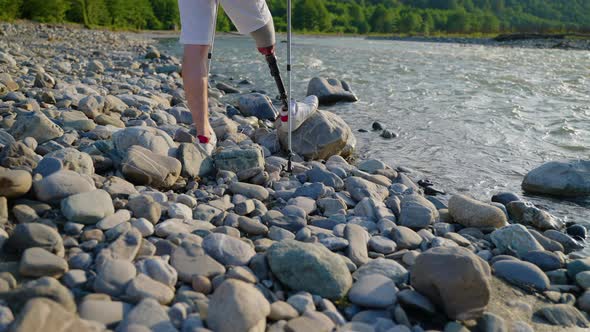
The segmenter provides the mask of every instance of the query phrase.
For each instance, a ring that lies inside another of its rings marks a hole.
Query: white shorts
[[[181,29],[180,42],[184,44],[207,45],[211,45],[214,29],[216,0],[182,0],[178,0],[182,28]],[[259,29],[268,23],[272,18],[271,14],[265,0],[217,0],[221,3],[222,7],[241,34],[247,34]]]

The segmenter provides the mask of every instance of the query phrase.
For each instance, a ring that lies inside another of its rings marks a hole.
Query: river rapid
[[[493,194],[502,191],[512,191],[523,195],[520,185],[525,173],[544,162],[568,158],[590,158],[590,51],[501,47],[481,45],[406,41],[368,40],[357,38],[297,37],[293,44],[293,95],[299,99],[305,97],[308,81],[315,76],[340,78],[348,82],[361,101],[322,107],[339,115],[351,126],[358,140],[358,154],[365,158],[378,158],[392,165],[409,167],[415,171],[414,177],[428,179],[449,193],[465,193],[483,200],[489,200]],[[276,96],[276,90],[263,57],[257,53],[252,40],[246,37],[223,35],[216,38],[211,72],[233,77],[236,84],[243,78],[252,81],[255,87]],[[533,196],[526,197],[565,221],[590,222],[590,200],[565,200]],[[371,130],[372,121],[379,121],[387,128],[399,134],[398,138],[386,140]],[[176,39],[161,40],[161,47],[180,57],[183,51]],[[277,52],[282,69],[286,63],[286,43],[280,43]]]

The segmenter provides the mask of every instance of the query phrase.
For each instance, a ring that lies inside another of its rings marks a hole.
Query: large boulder
[[[323,78],[315,77],[309,81],[307,92],[307,96],[312,95],[317,96],[321,105],[334,103],[342,101],[345,102],[354,102],[358,101],[357,96],[351,91],[350,87],[346,82],[331,78],[327,79]]]
[[[216,152],[214,156],[215,165],[216,169],[230,171],[236,173],[242,170],[257,168],[264,168],[265,163],[262,149],[257,144],[252,146],[242,147],[230,147],[221,149]]]
[[[491,272],[488,264],[478,256],[464,248],[458,247],[435,247],[419,255],[411,270],[411,284],[416,290],[425,295],[434,303],[444,309],[445,313],[452,319],[463,320],[476,319],[482,315],[490,299],[491,290],[490,285]]]
[[[210,300],[207,319],[208,326],[215,331],[223,332],[244,331],[264,331],[266,324],[266,317],[270,312],[270,304],[259,290],[251,284],[235,279],[228,279],[221,284],[215,291]]]
[[[348,291],[352,284],[352,278],[344,260],[323,246],[315,244],[299,242],[294,240],[285,240],[276,243],[271,246],[266,253],[271,271],[281,282],[290,288],[297,291],[306,291],[331,299],[338,299],[344,296]]]
[[[129,149],[134,145],[138,145],[157,154],[167,156],[170,148],[174,148],[175,146],[173,139],[164,131],[153,127],[129,127],[113,133],[112,139],[116,149],[123,157]]]
[[[356,141],[350,127],[336,114],[326,111],[318,110],[311,115],[301,126],[292,132],[292,144],[293,152],[307,159],[327,159],[334,155],[338,155],[349,156],[354,148]],[[279,131],[279,139],[281,144],[285,149],[288,145],[288,131]]]
[[[53,139],[63,136],[64,132],[58,125],[54,123],[44,114],[40,112],[32,112],[28,113],[22,113],[18,115],[14,124],[11,129],[11,133],[15,139],[20,140],[29,137],[33,137],[40,144]]]
[[[136,145],[130,147],[122,164],[122,172],[127,180],[135,184],[144,185],[149,185],[160,188],[168,188],[174,184],[180,175],[182,167],[181,163],[177,159],[156,153],[141,146]]]
[[[484,203],[463,195],[454,195],[449,201],[449,212],[453,218],[454,221],[466,227],[489,228],[499,228],[507,225],[507,219],[505,213],[500,208]]]
[[[238,106],[241,113],[245,116],[254,116],[260,119],[274,121],[278,116],[278,112],[273,105],[272,102],[268,96],[258,93],[253,93],[240,96],[238,100]]]
[[[535,228],[543,230],[552,229],[560,230],[564,225],[564,223],[549,213],[538,208],[529,202],[519,201],[514,201],[507,204],[506,208],[511,218],[515,221],[521,224],[534,226]]]
[[[563,161],[554,161],[546,163],[530,171],[525,177],[522,183],[523,190],[531,193],[573,197],[574,196],[583,196],[590,195],[590,160],[565,160]]]

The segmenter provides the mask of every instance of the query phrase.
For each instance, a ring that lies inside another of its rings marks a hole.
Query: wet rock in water
[[[491,273],[489,265],[479,257],[466,249],[458,247],[437,247],[429,250],[421,254],[417,259],[411,270],[411,284],[419,292],[425,295],[438,306],[442,307],[450,318],[461,320],[475,319],[482,315],[490,299],[491,290],[490,285]]]
[[[309,160],[327,159],[334,155],[342,155],[346,157],[351,153],[356,141],[350,127],[336,114],[326,111],[318,110],[311,115],[299,128],[292,132],[292,142],[293,152],[302,157]],[[288,144],[288,131],[279,131],[279,139],[281,144],[285,149]]]
[[[272,103],[272,102],[268,96],[258,93],[252,93],[250,94],[242,95],[238,100],[238,106],[241,113],[245,116],[254,116],[260,119],[264,119],[274,121],[278,116],[279,112],[275,108]]]
[[[345,102],[354,102],[359,101],[357,97],[351,90],[349,85],[345,81],[341,81],[333,78],[326,79],[324,78],[314,77],[309,82],[307,90],[307,96],[313,95],[317,96],[321,105],[330,104],[342,101]]]
[[[115,213],[110,195],[105,191],[100,189],[98,190],[72,195],[61,201],[61,210],[63,214],[68,220],[85,224],[94,224],[98,222],[102,219]]]
[[[590,195],[590,161],[586,160],[566,160],[562,161],[554,161],[546,163],[530,171],[525,177],[522,183],[523,190],[531,193],[552,195],[559,196],[583,196]]]
[[[31,223],[27,224],[19,224],[15,227],[11,236],[4,244],[4,250],[20,253],[25,251],[26,249],[36,247],[42,248],[61,257],[64,255],[64,247],[62,238],[56,230],[46,225],[38,223]]]
[[[385,308],[395,303],[396,299],[397,288],[392,280],[380,274],[376,274],[372,275],[367,275],[356,281],[348,294],[348,297],[351,302],[357,305],[370,308]]]
[[[380,135],[381,137],[386,139],[390,139],[398,137],[398,134],[390,130],[386,129],[384,129],[381,133]]]
[[[514,224],[503,227],[492,232],[491,237],[492,241],[497,248],[502,252],[511,254],[515,254],[519,257],[531,251],[539,250],[542,251],[544,249],[535,238],[524,226],[518,224]]]
[[[234,93],[238,93],[242,92],[238,89],[228,84],[223,82],[218,82],[215,87],[221,91],[222,91],[228,94]]]
[[[146,331],[169,332],[177,332],[177,330],[172,323],[165,307],[160,304],[154,299],[150,298],[146,298],[138,304],[128,313],[117,327],[116,331],[121,332],[134,331],[131,326],[136,326],[138,325],[146,328]]]
[[[572,327],[576,327],[586,328],[590,327],[590,323],[588,320],[578,309],[571,305],[565,304],[556,304],[543,307],[536,312],[536,314],[542,317],[552,325],[561,326]]]
[[[31,112],[29,113],[22,113],[17,117],[15,122],[10,131],[11,134],[15,139],[20,140],[28,137],[32,137],[39,143],[43,143],[56,138],[60,137],[64,135],[64,130],[54,123],[44,114],[40,112]]]
[[[373,122],[372,126],[372,130],[376,131],[380,131],[384,130],[384,129],[383,125],[379,122],[375,122],[377,121]]]
[[[27,193],[30,189],[32,185],[32,177],[30,173],[26,171],[20,170],[13,170],[0,167],[0,195],[9,198],[15,198],[23,195]]]
[[[575,279],[579,273],[587,271],[590,271],[590,257],[586,258],[573,260],[567,263],[567,273],[570,278]]]
[[[463,195],[454,195],[449,201],[449,211],[454,221],[466,227],[471,227],[486,228],[490,227],[495,228],[499,228],[507,225],[507,219],[505,213],[497,207],[484,203]]]
[[[64,259],[53,254],[44,249],[34,247],[25,250],[21,258],[19,269],[21,275],[29,277],[37,277],[48,276],[58,278],[68,271],[68,264]]]
[[[221,263],[227,266],[234,266],[247,265],[250,260],[255,254],[255,252],[253,248],[245,242],[241,240],[225,234],[214,233],[209,235],[203,239],[202,245],[208,255],[209,255]]]
[[[519,287],[527,289],[534,289],[539,291],[543,291],[548,289],[550,285],[550,281],[543,271],[533,264],[528,262],[512,260],[502,260],[493,264],[493,267],[495,275]]]
[[[491,201],[499,203],[503,205],[507,205],[508,203],[516,201],[520,201],[521,199],[517,194],[510,192],[500,192],[500,193],[493,195]]]
[[[140,146],[132,146],[127,152],[127,156],[123,162],[122,171],[126,179],[136,184],[146,185],[150,185],[161,188],[169,188],[174,184],[180,175],[182,167],[181,163],[176,159],[168,156],[160,155]]]
[[[435,206],[429,201],[423,197],[418,195],[407,195],[402,198],[401,203],[401,212],[399,221],[402,226],[419,229],[420,228],[425,228],[439,219],[439,213]]]
[[[57,303],[47,298],[35,298],[28,301],[13,323],[10,330],[16,332],[39,331],[45,330],[50,331],[74,331],[87,332],[94,331],[89,324],[78,317],[75,313],[67,311]]]
[[[236,173],[241,170],[255,168],[264,168],[265,164],[262,151],[259,146],[252,146],[250,147],[238,147],[224,148],[216,152],[214,156],[215,164],[216,169],[230,171]]]
[[[300,242],[293,240],[284,240],[274,244],[268,250],[266,254],[270,268],[274,275],[284,284],[288,287],[296,291],[305,291],[331,299],[339,299],[347,293],[352,284],[352,279],[349,271],[345,263],[338,255],[333,253],[321,245]],[[293,262],[298,262],[298,264],[293,264]]]
[[[588,230],[583,226],[578,224],[570,226],[566,230],[567,234],[568,234],[574,237],[575,238],[585,240],[587,237]]]
[[[520,201],[515,201],[507,204],[506,207],[511,218],[521,224],[533,226],[540,230],[555,229],[560,229],[563,227],[563,223],[547,212],[539,209],[531,203]]]
[[[229,279],[221,284],[215,291],[210,300],[207,321],[208,326],[213,330],[222,332],[245,331],[264,331],[266,326],[266,317],[270,312],[270,305],[260,291],[253,286],[245,282],[233,279]]]

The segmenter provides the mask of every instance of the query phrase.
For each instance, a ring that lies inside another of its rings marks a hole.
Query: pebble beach
[[[158,50],[156,41],[143,34],[82,29],[78,27],[20,22],[0,24],[0,331],[115,331],[119,332],[306,331],[418,332],[425,331],[583,331],[590,328],[590,259],[584,251],[589,224],[567,223],[514,193],[502,192],[482,201],[437,188],[402,165],[389,165],[378,159],[360,159],[355,153],[355,134],[336,112],[322,110],[323,105],[355,101],[354,88],[336,78],[313,78],[306,94],[319,97],[320,108],[293,132],[295,159],[292,173],[286,172],[286,134],[280,130],[275,94],[259,90],[246,78],[210,76],[209,111],[219,145],[211,155],[198,148],[183,88],[180,59]],[[590,161],[568,160],[541,164],[523,179],[523,189],[531,193],[561,197],[590,195]],[[375,136],[394,140],[396,135],[376,122],[372,129]],[[269,73],[252,73],[262,80]]]

